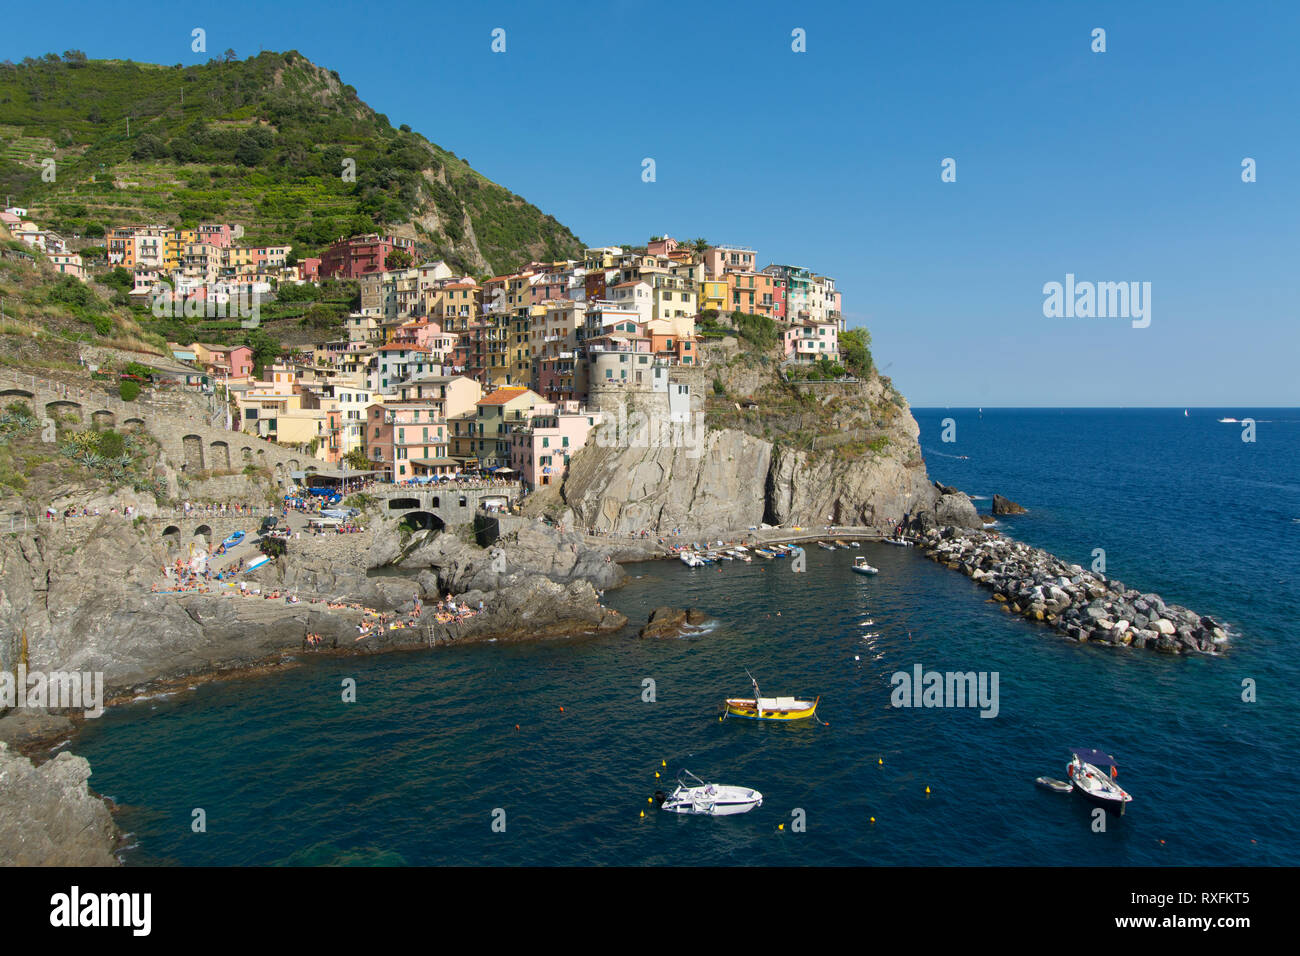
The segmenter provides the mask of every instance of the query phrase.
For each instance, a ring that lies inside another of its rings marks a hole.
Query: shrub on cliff
[[[132,401],[136,399],[140,393],[141,387],[138,382],[128,380],[122,382],[119,388],[119,395],[123,401]]]
[[[873,368],[873,360],[869,348],[871,338],[869,330],[861,328],[847,330],[839,336],[838,343],[841,357],[846,367],[858,377],[867,377]]]

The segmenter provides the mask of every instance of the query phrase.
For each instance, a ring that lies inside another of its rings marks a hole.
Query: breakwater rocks
[[[962,573],[994,591],[994,598],[1010,611],[1048,624],[1064,635],[1076,641],[1145,648],[1167,653],[1218,653],[1229,637],[1220,624],[1191,610],[1164,602],[1158,595],[1126,588],[1123,583],[1068,563],[1040,549],[987,532],[948,528],[918,534],[916,543],[927,557]]]

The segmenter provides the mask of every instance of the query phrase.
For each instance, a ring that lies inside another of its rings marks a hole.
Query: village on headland
[[[31,375],[0,369],[0,392],[32,407],[15,427],[31,431],[38,415],[58,424],[68,456],[106,434],[142,474],[53,493],[41,513],[10,517],[11,540],[40,535],[49,545],[14,564],[56,582],[43,593],[12,575],[14,623],[48,662],[78,654],[95,662],[119,692],[142,692],[163,681],[258,668],[286,654],[343,653],[610,632],[628,623],[602,596],[624,580],[621,562],[700,554],[747,561],[828,536],[855,541],[910,536],[933,554],[949,547],[939,533],[972,533],[984,525],[967,495],[928,480],[907,403],[872,366],[866,330],[848,330],[836,281],[806,268],[761,264],[754,248],[655,237],[643,248],[587,248],[581,260],[538,262],[480,281],[439,261],[415,265],[411,240],[376,234],[339,239],[318,258],[295,259],[289,246],[243,248],[238,227],[211,223],[190,230],[148,226],[114,228],[107,235],[107,268],[131,272],[133,302],[159,315],[239,317],[251,344],[169,343],[167,356],[83,349],[81,375]],[[332,338],[276,350],[257,337],[260,307],[285,289],[335,279],[356,282],[359,301]],[[11,206],[3,224],[66,275],[89,281],[62,241]],[[1215,650],[1214,622],[1182,641],[1155,618],[1130,616],[1119,633],[1159,650]],[[97,588],[94,607],[80,603],[85,587]]]

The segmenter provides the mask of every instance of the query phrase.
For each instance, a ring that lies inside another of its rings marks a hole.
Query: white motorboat
[[[762,794],[750,788],[707,783],[684,769],[678,776],[678,786],[670,796],[658,791],[655,796],[662,810],[675,813],[718,816],[744,813],[762,805]],[[688,781],[695,781],[693,786]]]
[[[697,555],[689,551],[684,551],[680,553],[680,560],[689,567],[698,567],[703,566],[706,562]]]
[[[855,557],[851,570],[857,573],[867,575],[874,575],[879,573],[879,569],[872,566],[867,562],[864,556]]]
[[[883,539],[883,543],[897,546],[908,547],[913,546],[913,542],[900,536],[895,536]]]
[[[1076,748],[1072,752],[1071,762],[1067,766],[1067,777],[1074,788],[1088,798],[1120,815],[1124,813],[1125,807],[1133,798],[1113,781],[1118,772],[1113,756],[1092,749]],[[1107,773],[1102,767],[1109,768]]]
[[[833,544],[823,541],[818,541],[817,543],[818,547],[824,550],[832,551],[835,550],[835,546]]]

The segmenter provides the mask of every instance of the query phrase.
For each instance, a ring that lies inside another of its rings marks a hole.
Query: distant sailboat
[[[1189,417],[1189,414],[1187,409],[1185,409],[1184,412],[1184,417]]]

